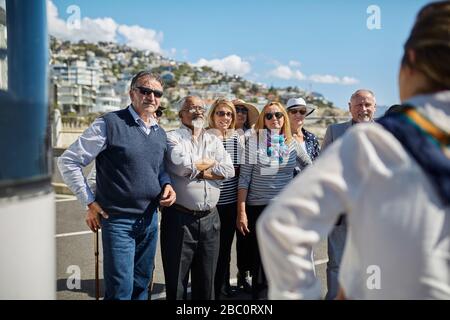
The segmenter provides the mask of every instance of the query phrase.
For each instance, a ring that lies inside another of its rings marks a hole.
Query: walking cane
[[[99,230],[95,231],[95,275],[95,292],[96,300],[99,300],[100,293],[99,290],[100,290],[99,285],[99,246],[98,231]]]

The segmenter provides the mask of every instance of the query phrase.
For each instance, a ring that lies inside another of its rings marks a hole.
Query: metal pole
[[[95,238],[95,290],[96,300],[99,300],[100,294],[99,275],[99,243],[98,230],[97,232],[96,230],[94,240]]]
[[[50,136],[48,132],[48,56],[49,52],[47,27],[46,0],[6,0],[6,27],[7,37],[6,54],[8,73],[7,90],[0,90],[0,259],[0,299],[56,299],[56,252],[55,229],[55,209],[54,194],[51,185],[51,159]]]

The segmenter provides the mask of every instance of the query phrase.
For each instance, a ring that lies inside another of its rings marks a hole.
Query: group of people
[[[102,229],[105,299],[147,299],[153,269],[158,233],[158,207],[161,208],[160,239],[167,299],[187,299],[187,289],[190,276],[192,299],[219,299],[230,295],[230,260],[233,237],[236,232],[238,285],[258,299],[264,298],[267,287],[271,299],[320,298],[320,288],[315,275],[313,248],[321,238],[328,238],[327,299],[345,298],[450,298],[450,283],[448,277],[450,179],[449,175],[450,73],[447,62],[450,58],[450,2],[445,1],[427,5],[420,13],[405,49],[399,80],[402,105],[375,122],[376,98],[372,91],[364,89],[355,91],[349,101],[350,121],[328,127],[321,148],[317,136],[304,128],[305,118],[315,110],[299,97],[289,99],[285,105],[276,101],[268,102],[261,110],[242,100],[216,99],[207,112],[205,101],[196,96],[186,96],[176,103],[181,127],[166,134],[158,123],[163,86],[159,77],[145,70],[136,74],[130,84],[130,104],[127,108],[100,116],[58,159],[58,165],[65,182],[87,209],[86,222],[92,231]],[[382,287],[374,291],[367,286],[366,270],[374,266],[381,268]],[[95,192],[83,175],[82,168],[95,160]]]
[[[420,10],[405,46],[399,73],[399,91],[402,104],[392,107],[384,117],[371,124],[359,124],[354,127],[355,122],[367,121],[374,109],[371,94],[365,92],[366,97],[353,95],[353,100],[358,111],[352,122],[330,127],[325,137],[325,149],[315,164],[307,169],[281,192],[277,201],[272,203],[258,220],[257,231],[263,263],[268,276],[270,299],[319,299],[321,295],[319,283],[312,273],[309,252],[316,243],[329,235],[328,294],[339,299],[450,299],[450,63],[450,1],[429,3]]]

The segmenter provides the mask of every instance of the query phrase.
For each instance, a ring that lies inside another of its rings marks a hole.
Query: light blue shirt
[[[83,133],[58,159],[57,164],[62,176],[63,180],[82,204],[86,206],[96,200],[95,196],[87,183],[86,179],[83,175],[82,168],[90,164],[97,156],[101,152],[106,149],[107,144],[106,125],[104,118],[100,117],[95,120]],[[152,130],[156,131],[160,128],[152,117],[149,128],[135,111],[131,104],[127,108],[135,121],[139,127],[145,134],[149,135]]]

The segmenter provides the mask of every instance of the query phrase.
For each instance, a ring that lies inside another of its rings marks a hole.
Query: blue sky
[[[239,0],[220,1],[192,0],[131,1],[115,0],[52,0],[54,5],[50,14],[50,32],[60,37],[76,40],[84,36],[90,41],[111,40],[160,52],[177,60],[200,65],[209,65],[221,70],[239,74],[249,80],[275,86],[294,86],[319,92],[339,106],[345,108],[349,97],[357,88],[368,88],[374,90],[379,105],[390,105],[398,102],[397,75],[403,45],[412,26],[416,14],[421,7],[431,1],[421,0],[400,0],[396,1],[374,0],[370,1],[362,0]],[[72,4],[79,8],[81,25],[79,30],[65,30],[61,22],[68,22],[74,11],[66,12]],[[381,29],[368,30],[367,22],[374,12],[367,12],[369,5],[376,5],[380,10]]]

